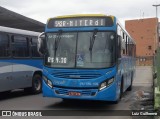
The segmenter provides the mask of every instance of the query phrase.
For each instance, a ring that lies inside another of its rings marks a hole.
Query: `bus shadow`
[[[20,89],[12,91],[0,92],[0,101],[4,100],[11,99],[19,97],[24,97],[25,96],[32,95],[30,93],[26,92],[22,89]]]
[[[111,102],[95,101],[78,100],[63,101],[63,100],[60,102],[58,102],[51,105],[48,105],[46,108],[50,110],[52,110],[53,113],[57,113],[55,114],[61,116],[67,116],[65,115],[70,116],[102,116],[110,114],[112,111],[113,110],[115,109],[116,105],[115,105]]]
[[[106,107],[109,109],[114,106],[114,103],[112,102],[96,101],[82,100],[62,100],[62,101],[54,103],[55,104],[49,105],[45,108],[52,109],[58,109],[71,110],[75,109],[82,110],[97,110],[102,109],[100,110],[106,109]]]

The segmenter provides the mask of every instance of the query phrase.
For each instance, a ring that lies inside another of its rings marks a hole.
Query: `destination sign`
[[[68,27],[81,27],[92,26],[90,27],[95,26],[112,26],[113,24],[112,18],[108,17],[109,18],[106,18],[102,17],[104,18],[98,17],[85,17],[83,18],[65,18],[59,19],[61,18],[53,19],[52,19],[49,21],[47,26],[49,27],[47,28],[53,28]]]

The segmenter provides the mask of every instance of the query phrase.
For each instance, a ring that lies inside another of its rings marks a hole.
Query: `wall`
[[[158,19],[156,18],[148,18],[146,19],[128,20],[125,23],[125,25],[126,29],[134,40],[135,40],[136,44],[136,49],[137,65],[152,65],[153,60],[153,56],[155,55],[158,44]]]

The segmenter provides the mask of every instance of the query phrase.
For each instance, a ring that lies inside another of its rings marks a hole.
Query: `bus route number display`
[[[55,27],[53,28],[66,27],[77,27],[92,26],[105,26],[106,24],[106,19],[104,18],[67,18],[63,19],[51,19],[48,23],[48,28],[52,28]]]
[[[54,57],[48,57],[48,63],[53,63],[66,64],[67,62],[67,58],[65,57],[56,57],[54,61]]]

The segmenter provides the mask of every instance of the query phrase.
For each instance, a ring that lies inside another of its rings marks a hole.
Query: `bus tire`
[[[123,85],[124,87],[123,81],[124,83],[123,79],[123,77],[121,81],[120,94],[120,100],[122,98],[123,94]]]
[[[32,79],[32,87],[26,88],[24,90],[25,92],[31,94],[29,93],[33,94],[37,94],[41,92],[42,90],[42,76],[38,74],[34,74],[33,78]]]
[[[131,73],[131,83],[129,87],[128,86],[127,91],[131,91],[132,90],[133,80],[133,75]]]
[[[35,94],[41,93],[42,89],[42,76],[38,74],[34,74],[32,81],[32,93]]]
[[[120,92],[119,96],[116,101],[113,102],[113,104],[118,104],[122,97],[123,93],[123,79],[122,77],[120,88]]]

